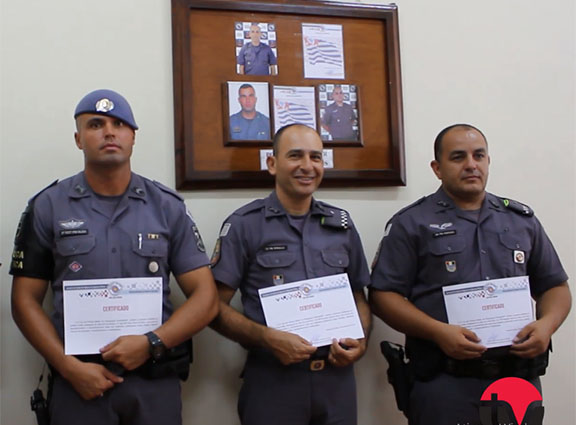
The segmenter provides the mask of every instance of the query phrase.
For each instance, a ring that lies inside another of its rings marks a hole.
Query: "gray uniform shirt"
[[[241,208],[228,217],[223,225],[212,261],[212,270],[216,280],[230,287],[241,291],[244,314],[249,318],[261,324],[266,324],[258,295],[258,289],[275,285],[341,273],[347,273],[353,290],[360,290],[369,283],[369,273],[360,238],[351,220],[345,211],[313,199],[310,213],[301,226],[285,212],[274,191],[268,198],[256,200]]]
[[[137,277],[163,277],[163,321],[171,315],[173,308],[169,299],[170,290],[169,279],[170,273],[178,275],[209,264],[198,229],[187,212],[183,201],[178,194],[160,184],[133,173],[128,188],[110,217],[110,209],[92,191],[86,182],[82,172],[47,188],[31,200],[21,220],[15,242],[11,274],[44,279],[51,282],[54,307],[52,317],[55,327],[63,340],[63,305],[62,280],[72,280]]]
[[[488,192],[477,217],[458,209],[441,187],[437,192],[418,201],[397,213],[388,223],[373,266],[371,287],[378,290],[397,292],[405,297],[426,314],[440,321],[448,322],[441,288],[447,285],[525,275],[529,276],[532,296],[537,296],[549,289],[565,282],[568,278],[553,247],[542,226],[535,216],[524,215],[506,207],[502,199]],[[412,345],[416,339],[410,337],[407,346]],[[429,347],[430,343],[417,340]]]

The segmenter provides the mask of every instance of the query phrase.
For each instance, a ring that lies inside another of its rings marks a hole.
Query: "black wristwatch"
[[[152,359],[156,361],[161,359],[164,355],[166,351],[166,347],[160,338],[153,332],[149,332],[145,334],[148,339],[150,345],[149,350]]]

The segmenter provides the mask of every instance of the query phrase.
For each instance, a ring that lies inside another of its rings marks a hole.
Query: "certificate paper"
[[[268,326],[283,331],[294,333],[309,341],[312,345],[317,347],[331,344],[333,339],[348,338],[362,339],[364,335],[351,289],[347,274],[340,274],[296,282],[260,289],[259,294],[265,317]]]
[[[482,344],[488,348],[511,345],[518,332],[526,325],[534,321],[534,317],[528,276],[516,277],[468,283],[443,287],[443,292],[449,323],[464,327],[476,333]]]
[[[99,353],[99,349],[123,335],[134,335],[143,334],[160,326],[162,322],[162,278],[124,278],[120,279],[102,279],[63,281],[64,311],[64,343],[66,355],[94,354]]]
[[[303,23],[302,26],[304,70],[305,78],[336,79],[345,79],[342,29],[342,25],[321,24]]]
[[[289,124],[300,123],[316,129],[315,89],[311,86],[274,86],[273,90],[274,102],[274,117],[275,131],[277,131],[282,127]]]

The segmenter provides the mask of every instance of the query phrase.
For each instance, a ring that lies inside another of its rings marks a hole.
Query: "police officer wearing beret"
[[[366,339],[342,338],[325,347],[316,348],[298,335],[267,327],[257,289],[303,280],[342,273],[348,274],[365,335],[369,332],[370,314],[363,290],[369,282],[369,273],[359,236],[347,212],[314,199],[313,194],[323,178],[322,142],[317,132],[305,125],[295,124],[280,128],[273,140],[273,155],[267,159],[268,170],[275,178],[275,191],[266,198],[253,201],[233,213],[223,224],[212,260],[212,268],[220,295],[220,314],[212,326],[223,335],[242,344],[249,352],[243,374],[244,381],[239,397],[238,410],[242,425],[356,425],[356,396],[353,363],[362,356],[366,348]],[[232,308],[229,303],[238,288],[242,293],[243,314]]]
[[[391,326],[407,335],[406,348],[415,376],[415,381],[409,397],[408,417],[410,425],[478,425],[480,398],[489,384],[500,378],[513,376],[528,380],[539,389],[540,385],[538,376],[544,373],[552,334],[559,328],[570,310],[571,300],[566,274],[550,241],[531,209],[520,203],[499,197],[485,191],[490,161],[486,139],[478,129],[466,124],[457,124],[444,129],[435,140],[435,158],[431,163],[432,170],[442,183],[437,192],[418,201],[397,213],[388,223],[373,267],[370,301],[373,312]],[[487,349],[475,333],[463,327],[448,324],[442,293],[442,286],[517,276],[529,276],[531,294],[536,302],[536,319],[518,332],[511,346]]]
[[[183,343],[209,323],[217,313],[217,293],[200,235],[182,200],[177,193],[158,183],[131,172],[130,160],[138,127],[129,104],[122,96],[112,90],[97,90],[88,94],[79,102],[74,115],[76,122],[75,143],[84,155],[84,170],[74,176],[54,183],[33,198],[22,216],[16,237],[11,272],[13,276],[12,297],[13,317],[24,335],[51,366],[53,378],[50,406],[51,424],[181,424],[180,376],[186,376],[190,357]],[[162,325],[145,334],[122,336],[101,348],[101,354],[72,356],[64,353],[63,280],[160,277],[163,285]],[[169,299],[169,273],[173,274],[188,300],[175,312]],[[53,310],[51,320],[41,307],[49,286],[53,294]]]

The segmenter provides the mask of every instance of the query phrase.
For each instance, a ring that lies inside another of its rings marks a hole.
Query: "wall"
[[[518,0],[473,2],[458,0],[395,0],[399,5],[408,187],[397,188],[320,190],[317,197],[349,209],[357,224],[371,262],[386,221],[397,209],[434,190],[438,184],[429,168],[434,135],[443,127],[454,122],[470,122],[482,128],[489,139],[492,162],[489,190],[531,204],[546,227],[570,276],[575,274],[575,125],[575,9],[573,0],[557,0],[548,6],[536,0]],[[1,367],[0,388],[2,424],[34,424],[28,400],[43,364],[20,334],[10,319],[8,265],[16,224],[28,198],[53,180],[76,172],[82,165],[82,155],[73,144],[73,108],[82,95],[95,88],[111,88],[120,91],[130,100],[140,126],[133,161],[134,171],[174,186],[170,2],[166,1],[136,0],[87,2],[75,0],[43,1],[0,1],[0,261]],[[243,350],[207,329],[196,338],[196,360],[190,380],[184,385],[185,424],[237,424],[235,408]],[[358,366],[360,425],[406,423],[396,410],[391,388],[385,381],[385,363],[378,351],[379,340],[402,338],[377,321],[367,355]],[[544,384],[547,424],[574,424],[576,417],[573,402],[575,398],[574,318],[572,314],[555,338],[555,351]],[[222,220],[234,209],[256,197],[266,196],[266,191],[238,190],[184,193],[203,235],[209,252],[212,248]]]

